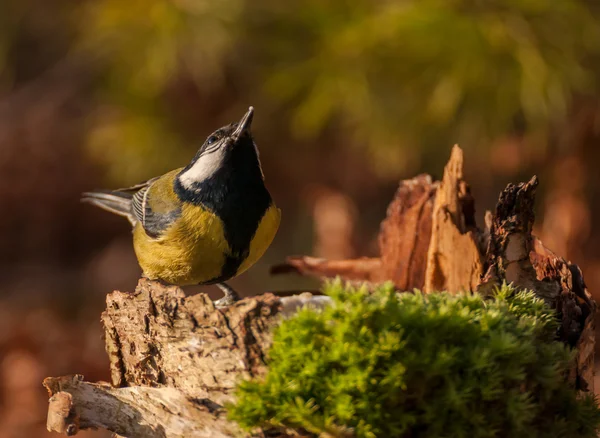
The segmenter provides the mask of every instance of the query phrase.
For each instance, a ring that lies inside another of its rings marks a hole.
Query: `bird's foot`
[[[214,301],[215,307],[227,307],[240,300],[239,296],[235,290],[225,283],[217,283],[216,286],[224,292],[224,297],[220,299]]]

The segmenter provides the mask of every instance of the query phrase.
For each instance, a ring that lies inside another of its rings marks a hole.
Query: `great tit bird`
[[[226,305],[238,299],[237,293],[224,282],[242,273],[259,260],[271,243],[279,227],[281,212],[275,205],[265,185],[258,150],[250,131],[254,111],[251,106],[239,122],[218,129],[209,136],[188,165],[129,188],[84,193],[82,200],[128,219],[133,227],[133,242],[136,255],[145,277],[176,285],[215,284],[226,294],[216,305]]]

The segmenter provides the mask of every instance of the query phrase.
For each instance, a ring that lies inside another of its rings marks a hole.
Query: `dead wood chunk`
[[[538,277],[546,283],[554,283],[559,290],[554,301],[550,303],[556,310],[560,320],[560,326],[557,337],[563,342],[577,349],[577,354],[570,375],[571,380],[576,388],[583,391],[594,391],[594,353],[595,337],[594,316],[596,312],[596,305],[586,288],[581,271],[577,265],[572,264],[550,252],[539,242],[531,254],[531,258]]]
[[[192,437],[205,438],[214,437],[218,438],[247,436],[236,424],[227,421],[224,409],[218,404],[209,399],[195,399],[187,397],[178,389],[167,387],[156,388],[142,387],[114,388],[106,384],[84,382],[81,375],[47,378],[43,382],[50,395],[50,406],[47,426],[48,430],[75,436],[79,429],[93,429],[102,428],[130,438],[185,438]]]
[[[260,374],[264,369],[264,353],[270,344],[272,325],[276,323],[281,304],[279,299],[271,294],[244,299],[233,305],[222,309],[217,309],[207,295],[201,293],[187,298],[180,288],[142,279],[133,293],[114,292],[107,296],[107,308],[102,317],[106,334],[106,346],[110,361],[112,382],[114,386],[157,386],[166,385],[180,389],[185,395],[196,398],[210,398],[219,403],[230,400],[235,383],[241,378]]]
[[[430,175],[420,175],[412,179],[401,181],[394,197],[387,210],[387,215],[380,227],[379,240],[379,245],[381,257],[381,269],[380,278],[393,281],[399,290],[423,289],[425,279],[425,270],[427,259],[427,254],[431,237],[433,207],[438,184],[431,181]]]
[[[380,258],[373,258],[363,257],[358,259],[342,260],[329,260],[321,258],[306,256],[296,256],[286,258],[286,263],[271,267],[271,274],[275,275],[291,273],[322,278],[331,278],[340,277],[345,280],[357,282],[377,282],[380,276],[381,262]]]
[[[586,318],[583,329],[575,346],[577,349],[577,353],[575,365],[572,369],[571,376],[574,377],[573,382],[576,388],[585,391],[594,392],[595,352],[595,324],[593,315]]]
[[[433,208],[431,240],[428,251],[424,290],[428,292],[443,290],[447,290],[454,293],[462,291],[475,291],[479,283],[483,269],[482,252],[479,243],[481,241],[480,234],[475,225],[474,212],[474,201],[468,185],[464,180],[463,171],[463,151],[456,145],[452,151],[450,159],[445,168],[443,179],[438,189]]]
[[[561,318],[560,338],[572,346],[576,345],[583,330],[585,322],[595,306],[586,290],[581,273],[578,267],[555,255],[544,247],[539,240],[534,237],[534,242],[539,242],[534,244],[534,248],[530,254],[530,259],[535,270],[537,280],[553,283],[559,291],[551,305],[556,308]]]
[[[54,432],[63,433],[69,436],[75,435],[79,430],[79,418],[73,407],[72,395],[67,392],[59,391],[50,396],[49,403],[47,421],[47,431]]]
[[[496,285],[500,284],[504,281],[515,284],[520,287],[537,290],[541,296],[551,300],[557,295],[559,291],[556,285],[549,282],[541,281],[537,279],[535,270],[530,260],[529,255],[533,248],[531,232],[534,220],[534,209],[535,191],[538,184],[538,179],[534,176],[528,183],[509,184],[500,195],[493,218],[486,258],[486,265],[487,269],[480,288],[481,293],[487,293]]]
[[[487,270],[479,290],[484,294],[489,293],[493,287],[505,281],[521,288],[531,290],[555,309],[560,319],[559,340],[573,347],[578,347],[578,352],[570,376],[575,386],[581,390],[593,390],[594,337],[593,316],[596,310],[596,306],[586,288],[582,274],[579,268],[553,253],[531,234],[534,221],[534,210],[535,192],[539,181],[534,176],[529,182],[516,185],[511,184],[501,193],[491,227],[487,256]]]

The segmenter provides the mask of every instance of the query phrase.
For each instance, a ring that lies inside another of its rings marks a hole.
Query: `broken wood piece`
[[[379,277],[381,262],[380,258],[369,258],[365,257],[357,259],[347,260],[328,260],[320,258],[305,256],[297,256],[293,257],[287,257],[285,264],[276,265],[271,268],[271,274],[276,275],[280,274],[295,273],[308,276],[313,276],[321,278],[333,278],[340,276],[344,279],[350,281],[356,281],[377,282]]]
[[[72,395],[67,392],[60,391],[55,393],[50,393],[47,421],[47,430],[65,434],[68,436],[74,436],[79,430],[79,417],[73,408],[73,404]],[[44,385],[46,385],[46,381],[44,381]]]
[[[534,221],[534,211],[535,193],[538,181],[535,175],[528,183],[509,184],[500,195],[492,223],[486,260],[486,272],[479,289],[480,293],[488,295],[494,287],[504,282],[511,283],[518,287],[531,290],[556,310],[561,323],[557,338],[566,344],[578,348],[578,354],[572,368],[571,379],[577,388],[584,391],[593,391],[593,372],[595,335],[593,317],[597,306],[587,291],[582,274],[579,268],[553,253],[531,234]]]
[[[550,303],[555,299],[559,291],[556,284],[538,280],[529,255],[533,248],[533,239],[531,233],[534,221],[534,209],[535,193],[538,183],[538,179],[534,176],[528,183],[509,184],[500,195],[493,219],[486,259],[487,269],[479,291],[486,291],[489,285],[500,284],[505,281],[526,289],[535,290],[538,295]]]
[[[51,431],[74,435],[81,429],[90,429],[103,428],[125,437],[164,438],[215,437],[229,438],[247,436],[236,424],[228,421],[222,406],[207,399],[191,399],[175,388],[169,387],[154,388],[142,387],[114,388],[107,384],[84,382],[81,375],[54,378],[46,378],[43,383],[50,395],[47,429]]]
[[[375,276],[379,281],[386,280],[391,280],[400,291],[422,289],[425,283],[425,270],[431,237],[433,207],[439,183],[434,183],[429,175],[420,175],[412,179],[401,181],[392,201],[388,207],[386,217],[381,224],[379,236],[379,244],[381,259],[381,272]]]
[[[411,290],[415,288],[422,288],[424,284],[425,266],[431,233],[431,217],[437,186],[428,175],[421,175],[409,180],[401,181],[392,202],[388,208],[386,217],[381,224],[379,236],[380,258],[362,258],[346,260],[329,260],[307,256],[287,257],[286,263],[272,267],[271,273],[275,275],[291,273],[322,278],[334,278],[338,276],[345,280],[353,282],[367,282],[376,284],[391,280],[399,290]]]
[[[167,385],[181,390],[186,396],[194,398],[209,398],[220,404],[231,399],[231,392],[240,378],[258,375],[264,371],[264,354],[271,341],[271,327],[278,322],[281,303],[280,299],[271,294],[244,299],[227,308],[217,309],[207,295],[201,294],[186,297],[181,288],[141,279],[134,293],[113,292],[107,296],[107,307],[101,318],[105,328],[106,348],[109,355],[112,384],[117,387],[132,386],[154,386]]]
[[[438,188],[432,214],[432,230],[426,265],[424,291],[429,292],[446,290],[455,293],[463,291],[476,291],[483,269],[482,250],[479,246],[479,232],[476,228],[474,214],[474,201],[468,185],[464,180],[463,171],[463,151],[457,146],[453,147],[449,161],[445,167],[443,179]]]
[[[345,260],[328,260],[305,256],[288,258],[285,264],[276,266],[271,269],[272,274],[295,273],[322,278],[332,278],[338,276],[345,280],[370,282],[376,284],[391,280],[399,290],[422,289],[426,291],[447,290],[454,292],[465,290],[474,291],[482,273],[482,256],[485,250],[486,236],[475,227],[474,202],[468,186],[463,178],[463,154],[459,147],[455,146],[445,170],[442,183],[433,182],[429,175],[420,175],[412,179],[401,181],[380,228],[379,239],[380,257]]]

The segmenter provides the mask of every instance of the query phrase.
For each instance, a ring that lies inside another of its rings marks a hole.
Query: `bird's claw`
[[[217,283],[216,286],[220,288],[224,295],[223,297],[219,299],[214,301],[215,307],[220,308],[229,306],[240,300],[240,298],[236,291],[225,283]]]

